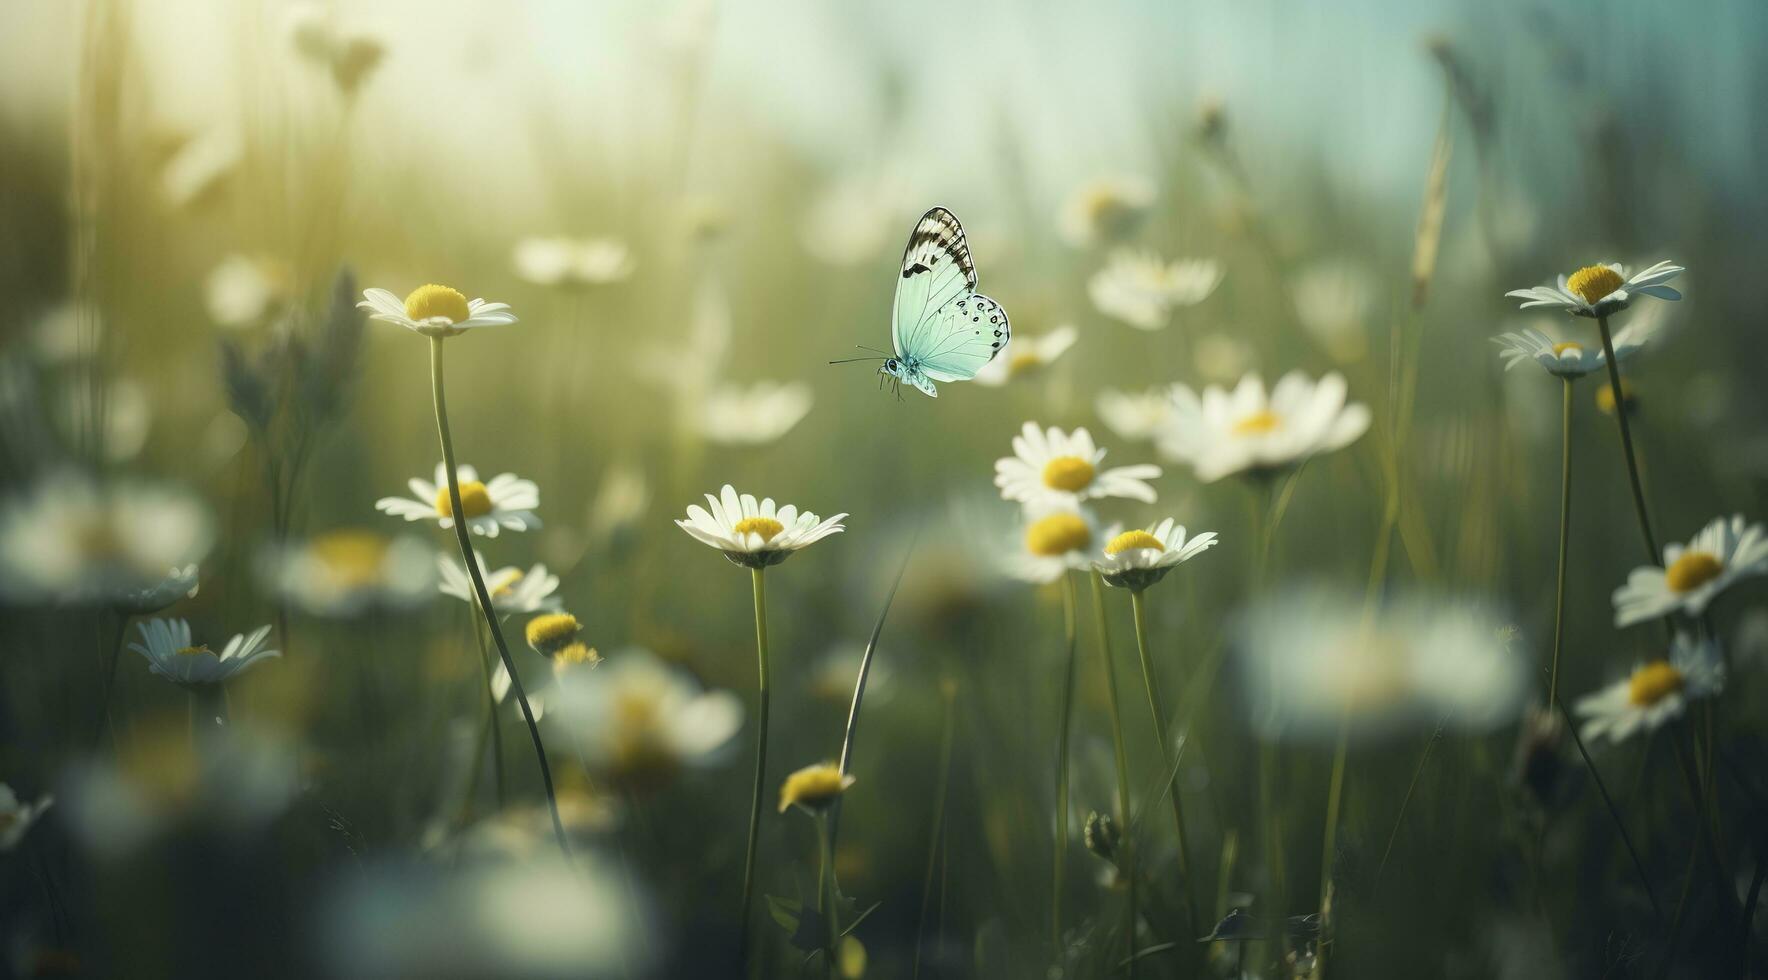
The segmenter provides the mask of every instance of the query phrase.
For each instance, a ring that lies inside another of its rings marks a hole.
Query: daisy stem
[[[130,613],[118,611],[113,632],[108,645],[108,659],[103,663],[104,679],[102,691],[103,731],[108,732],[114,755],[117,743],[112,701],[114,694],[118,663],[130,620]],[[95,745],[103,733],[94,738]]]
[[[1718,848],[1717,824],[1700,784],[1697,763],[1690,745],[1694,737],[1692,726],[1682,726],[1688,728],[1686,739],[1674,734],[1671,740],[1675,748],[1683,779],[1698,817],[1697,846],[1704,848],[1719,895],[1720,904],[1728,917],[1741,922],[1741,908],[1728,872],[1728,863]],[[1748,923],[1741,924],[1747,931]]]
[[[1379,885],[1401,828],[1408,808],[1426,764],[1438,743],[1443,739],[1444,721],[1440,719],[1415,767],[1399,808],[1396,818],[1374,876],[1371,892],[1378,891]]]
[[[1557,682],[1564,631],[1564,609],[1571,502],[1571,464],[1573,400],[1573,380],[1567,376],[1563,381],[1562,444],[1562,487],[1556,583],[1554,630],[1548,704],[1554,703],[1557,698]]]
[[[476,621],[472,627],[478,644],[487,709],[486,727],[490,736],[497,808],[500,812],[505,807],[506,789],[503,743],[499,721],[497,714],[498,702],[492,687],[492,674],[488,644],[481,626]],[[473,784],[476,789],[479,756],[482,752],[482,748],[474,754],[475,779]]]
[[[1570,735],[1619,833],[1643,888],[1653,909],[1655,918],[1661,924],[1663,920],[1662,909],[1624,820],[1606,786],[1578,731],[1576,723],[1567,709],[1562,699],[1556,699],[1553,704],[1558,709]]]
[[[1173,746],[1169,739],[1167,719],[1159,698],[1153,663],[1148,644],[1143,589],[1131,590],[1131,600],[1138,652],[1144,682],[1161,750],[1161,757],[1169,769],[1174,767]],[[1183,893],[1187,909],[1189,936],[1202,935],[1199,919],[1200,910],[1195,891],[1196,883],[1191,873],[1188,838],[1181,800],[1180,786],[1176,781],[1170,791],[1178,848],[1178,869],[1184,884]]]
[[[1063,581],[1065,657],[1064,679],[1062,685],[1057,754],[1055,831],[1053,859],[1052,900],[1052,941],[1056,964],[1061,965],[1063,956],[1061,902],[1068,832],[1069,808],[1069,748],[1077,642],[1076,608],[1078,601],[1072,574],[1063,572]]]
[[[1331,884],[1348,754],[1349,713],[1340,719],[1333,759],[1325,818],[1321,864],[1320,895],[1320,910],[1325,908]],[[1323,962],[1325,954],[1323,948],[1319,954]]]
[[[1604,353],[1632,493],[1649,564],[1658,565],[1662,559],[1652,528],[1630,430],[1626,402],[1623,396],[1622,383],[1607,317],[1598,317],[1598,325]]]
[[[816,816],[819,857],[819,868],[817,892],[817,909],[825,928],[823,965],[825,978],[833,977],[837,940],[834,903],[831,884],[833,877],[833,852],[827,811]]]
[[[1096,570],[1091,573],[1092,595],[1113,736],[1113,744],[1118,786],[1119,825],[1128,829],[1132,815],[1128,766],[1105,600],[1105,589],[1102,575]],[[1127,884],[1127,935],[1130,976],[1134,978],[1136,958],[1136,928],[1138,920],[1137,871],[1133,834],[1125,833],[1122,839],[1124,857],[1123,868]]]
[[[939,769],[932,827],[930,832],[927,862],[924,876],[920,911],[917,920],[914,960],[912,977],[918,979],[928,909],[937,857],[944,834],[945,815],[954,733],[954,711],[957,688],[955,682],[946,679],[941,685],[944,706]]]
[[[516,666],[498,624],[492,600],[484,581],[471,540],[460,493],[458,474],[446,409],[443,362],[443,337],[431,336],[431,370],[434,408],[445,469],[454,529],[465,567],[471,579],[478,606],[511,681],[511,691],[515,694],[531,737],[541,776],[556,839],[562,853],[569,857],[570,849],[559,812],[553,781],[539,729]]]
[[[765,776],[769,711],[769,661],[766,614],[765,568],[752,568],[752,580],[759,678],[758,691],[758,727],[756,761],[744,870],[741,910],[739,922],[738,967],[746,972],[749,941],[749,922],[752,898],[762,796],[765,786]]]

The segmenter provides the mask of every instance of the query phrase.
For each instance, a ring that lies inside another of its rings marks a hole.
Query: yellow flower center
[[[1019,376],[1034,371],[1043,365],[1043,359],[1035,353],[1026,352],[1014,355],[1008,362],[1008,370],[1009,376]]]
[[[582,665],[594,665],[599,663],[602,659],[597,650],[577,640],[568,644],[554,655],[554,665],[556,670]]]
[[[186,656],[198,656],[213,653],[205,643],[200,645],[190,646],[179,648],[173,652],[177,655]]]
[[[1231,433],[1237,436],[1250,436],[1267,434],[1281,427],[1283,423],[1281,416],[1268,409],[1262,409],[1241,419],[1232,426]]]
[[[1646,664],[1636,669],[1628,683],[1628,696],[1631,704],[1640,707],[1648,707],[1683,689],[1686,680],[1682,672],[1663,659]]]
[[[1148,550],[1165,551],[1165,544],[1159,538],[1144,530],[1131,530],[1120,534],[1107,544],[1104,550],[1107,555],[1117,555],[1126,551],[1147,549]]]
[[[1615,399],[1612,385],[1604,384],[1597,388],[1595,394],[1596,405],[1600,411],[1606,414],[1613,414],[1615,410]],[[1621,384],[1622,399],[1630,406],[1636,398],[1633,386],[1629,379],[1623,378]]]
[[[1557,356],[1564,356],[1565,354],[1575,352],[1581,354],[1584,346],[1576,342],[1567,341],[1559,343],[1553,345],[1552,352]]]
[[[561,649],[582,629],[575,617],[568,613],[554,613],[537,616],[529,621],[525,629],[525,636],[530,646],[544,654]]]
[[[1044,557],[1055,557],[1087,548],[1091,541],[1091,531],[1084,519],[1072,514],[1058,513],[1037,520],[1028,527],[1026,533],[1026,546],[1032,554]]]
[[[435,317],[445,318],[452,323],[458,323],[469,318],[468,301],[462,293],[450,287],[432,283],[418,287],[408,295],[405,301],[406,314],[413,320],[421,321]]]
[[[852,783],[852,777],[843,775],[838,766],[832,763],[823,763],[810,766],[793,773],[782,784],[779,809],[783,813],[793,805],[799,805],[814,809],[828,805]]]
[[[459,482],[459,490],[463,512],[466,518],[470,519],[486,515],[492,512],[493,504],[487,488],[483,482],[475,480]],[[438,514],[443,517],[452,517],[451,499],[445,482],[437,491],[434,503]]]
[[[750,533],[758,533],[764,542],[770,541],[784,530],[783,524],[777,520],[767,517],[756,516],[742,519],[733,526],[733,531],[739,535]]]
[[[514,587],[523,580],[524,574],[521,570],[513,568],[486,583],[489,591],[494,598],[507,598],[512,594]]]
[[[1573,273],[1567,280],[1567,289],[1590,304],[1594,304],[1622,287],[1624,282],[1620,275],[1612,269],[1603,265],[1595,265],[1582,268]]]
[[[1083,490],[1092,483],[1096,471],[1091,462],[1076,456],[1064,456],[1051,459],[1042,469],[1042,481],[1047,488],[1073,493]]]
[[[333,581],[346,587],[357,587],[371,585],[380,579],[388,545],[385,539],[371,532],[356,530],[338,530],[315,536],[308,544],[308,551],[323,567]]]
[[[1715,556],[1704,552],[1690,551],[1680,556],[1666,571],[1666,584],[1671,591],[1678,593],[1689,592],[1711,581],[1720,575],[1724,566]]]

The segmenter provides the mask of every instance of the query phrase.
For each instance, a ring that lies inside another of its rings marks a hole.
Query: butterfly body
[[[997,302],[975,291],[977,281],[973,262],[961,224],[948,210],[936,206],[919,219],[903,255],[892,314],[892,339],[895,356],[886,358],[879,371],[897,383],[906,382],[931,397],[937,397],[936,383],[967,381],[1003,350],[1012,336],[1007,315]]]

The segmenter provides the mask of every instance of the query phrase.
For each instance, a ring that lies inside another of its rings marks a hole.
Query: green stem
[[[460,493],[457,468],[446,409],[443,363],[443,337],[431,336],[431,365],[433,400],[448,488],[454,529],[465,567],[471,579],[480,612],[490,632],[503,664],[510,676],[511,688],[517,699],[530,734],[541,776],[556,840],[562,852],[569,858],[570,849],[560,815],[550,769],[536,719],[525,693],[519,674],[499,626],[490,594],[484,582],[470,537]]]
[[[108,732],[114,756],[117,746],[117,741],[112,702],[114,694],[117,668],[130,620],[130,613],[120,611],[115,613],[116,621],[110,641],[107,645],[108,657],[103,666],[104,680],[101,697],[104,714],[102,732]],[[94,745],[98,742],[102,735],[94,735]]]
[[[1408,808],[1428,759],[1443,736],[1444,722],[1439,721],[1424,750],[1413,772],[1400,806],[1373,880],[1372,891],[1378,890],[1379,884],[1403,823]]]
[[[1571,466],[1573,398],[1573,380],[1568,377],[1563,380],[1562,449],[1562,487],[1556,582],[1554,629],[1548,703],[1553,704],[1557,698],[1557,683],[1564,632],[1564,612],[1571,503]]]
[[[1128,829],[1132,815],[1128,766],[1105,600],[1105,588],[1102,575],[1096,570],[1091,573],[1092,593],[1103,672],[1107,692],[1118,786],[1119,825]],[[1130,976],[1135,976],[1136,948],[1136,929],[1139,919],[1136,858],[1133,834],[1125,833],[1122,838],[1123,868],[1127,884],[1127,935]]]
[[[917,921],[913,972],[912,977],[918,978],[928,909],[936,863],[944,833],[945,809],[948,789],[954,730],[956,684],[948,680],[941,683],[944,702],[944,717],[942,729],[939,773],[936,786],[934,816],[929,841],[927,862],[924,876],[920,910]]]
[[[756,761],[743,879],[742,905],[739,921],[740,938],[738,956],[739,968],[747,973],[749,938],[749,922],[751,909],[762,797],[765,787],[765,781],[769,709],[769,657],[766,618],[765,568],[752,568],[752,581],[759,680],[758,727]]]
[[[1348,753],[1349,714],[1341,719],[1337,737],[1330,780],[1324,830],[1320,887],[1320,909],[1325,909],[1332,877]]]
[[[1607,318],[1598,316],[1598,325],[1603,347],[1630,484],[1643,540],[1647,553],[1648,564],[1659,564],[1662,560],[1652,528],[1633,442],[1631,437],[1627,410],[1617,361]]]
[[[817,894],[818,913],[825,927],[823,966],[825,978],[832,978],[834,974],[834,961],[836,956],[837,938],[832,882],[833,876],[833,858],[832,841],[829,831],[827,810],[818,814],[816,821],[819,851],[819,870]]]
[[[1061,900],[1064,881],[1065,860],[1068,841],[1069,803],[1069,749],[1077,643],[1077,597],[1072,575],[1064,571],[1063,579],[1065,662],[1061,699],[1057,754],[1055,836],[1053,857],[1051,913],[1052,917],[1052,944],[1056,962],[1059,966],[1063,960]]]
[[[1605,783],[1578,732],[1576,724],[1562,700],[1556,700],[1554,704],[1558,709],[1570,735],[1596,787],[1632,861],[1635,871],[1652,906],[1655,918],[1661,924],[1663,920],[1662,909],[1620,812],[1608,791]]]
[[[1161,749],[1161,757],[1169,770],[1174,768],[1173,747],[1169,739],[1168,722],[1159,698],[1153,663],[1148,644],[1143,589],[1131,590],[1131,600],[1138,653],[1147,695]],[[1169,791],[1177,836],[1178,870],[1184,882],[1183,893],[1187,911],[1189,935],[1194,937],[1204,933],[1199,921],[1200,909],[1196,896],[1196,882],[1191,872],[1188,837],[1181,799],[1180,784],[1176,781]]]
[[[487,724],[490,736],[497,808],[500,813],[504,809],[507,795],[503,742],[498,715],[498,702],[492,687],[492,675],[489,646],[481,624],[474,622],[473,631],[478,644],[487,709]],[[478,763],[478,754],[475,754],[475,770]]]

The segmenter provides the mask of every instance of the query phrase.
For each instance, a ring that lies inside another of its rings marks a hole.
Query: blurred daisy
[[[1332,372],[1316,382],[1297,370],[1280,379],[1267,397],[1261,378],[1248,373],[1231,393],[1212,384],[1199,395],[1183,384],[1173,386],[1174,414],[1157,437],[1160,450],[1169,458],[1192,465],[1200,482],[1211,482],[1236,473],[1264,474],[1292,467],[1316,454],[1344,448],[1368,430],[1372,417],[1366,405],[1346,402],[1346,384],[1342,376]]]
[[[1089,569],[1098,541],[1116,538],[1119,529],[1112,527],[1101,532],[1093,515],[1087,509],[1041,503],[1028,506],[1025,511],[1017,545],[1006,553],[1002,562],[1003,570],[1012,577],[1035,584],[1048,584],[1059,580],[1066,571]]]
[[[52,796],[45,795],[35,803],[21,802],[8,784],[0,783],[0,852],[10,851],[16,847],[33,824],[54,802]]]
[[[516,323],[517,319],[506,303],[493,303],[477,298],[470,301],[460,292],[450,287],[431,283],[414,289],[403,302],[386,289],[370,288],[364,291],[364,300],[356,305],[370,312],[370,319],[395,324],[426,336],[451,337],[470,329]]]
[[[1134,441],[1152,440],[1172,416],[1173,404],[1168,388],[1153,387],[1138,393],[1124,392],[1110,388],[1101,389],[1095,400],[1095,411],[1113,432],[1123,439]]]
[[[608,237],[572,238],[563,236],[525,237],[513,248],[512,263],[516,274],[526,281],[545,286],[580,287],[602,285],[623,281],[631,277],[637,266],[625,242]]]
[[[1139,592],[1158,582],[1175,566],[1200,554],[1217,543],[1215,532],[1206,532],[1187,538],[1186,528],[1168,517],[1148,530],[1126,531],[1114,537],[1103,548],[1103,559],[1093,561],[1093,566],[1109,585],[1127,588]]]
[[[1616,743],[1639,731],[1650,731],[1683,714],[1689,701],[1718,694],[1724,686],[1725,676],[1722,658],[1713,643],[1679,632],[1672,639],[1668,658],[1651,661],[1637,666],[1628,677],[1596,693],[1580,698],[1574,708],[1585,720],[1580,732],[1585,740],[1593,740],[1605,734]]]
[[[1576,341],[1557,341],[1544,330],[1526,326],[1521,331],[1501,334],[1492,341],[1500,347],[1500,355],[1507,371],[1532,359],[1551,374],[1564,378],[1577,378],[1604,369],[1606,358],[1599,341],[1593,344]],[[1651,338],[1656,322],[1640,319],[1617,332],[1611,337],[1617,361],[1625,361],[1642,348]]]
[[[1768,575],[1768,533],[1761,524],[1747,524],[1740,514],[1729,518],[1719,517],[1707,524],[1686,546],[1672,543],[1664,548],[1664,565],[1635,567],[1625,584],[1613,592],[1617,628],[1678,613],[1699,618],[1717,596],[1741,578]]]
[[[699,430],[709,442],[726,445],[764,445],[780,439],[801,421],[810,411],[814,398],[808,383],[763,381],[750,385],[722,384],[708,392],[700,409]]]
[[[165,164],[160,175],[161,192],[166,203],[175,208],[192,208],[207,202],[218,194],[237,169],[244,155],[244,146],[238,135],[228,131],[213,131],[186,141]]]
[[[130,602],[167,581],[169,569],[182,568],[206,555],[214,533],[207,509],[192,494],[166,486],[127,481],[104,487],[69,470],[46,475],[26,494],[0,504],[0,596],[19,602]]]
[[[1359,736],[1440,725],[1468,731],[1486,731],[1514,719],[1523,708],[1530,678],[1529,662],[1514,650],[1514,634],[1492,609],[1463,599],[1449,600],[1417,595],[1400,597],[1370,617],[1360,595],[1323,589],[1288,593],[1258,603],[1240,614],[1235,628],[1245,696],[1255,728],[1265,737],[1335,738],[1342,724]]]
[[[489,537],[497,537],[502,529],[521,531],[541,528],[541,522],[532,510],[538,506],[539,493],[536,483],[508,473],[499,474],[488,482],[481,481],[475,468],[467,464],[459,464],[456,472],[463,513],[472,532]],[[435,520],[443,530],[453,528],[452,501],[448,488],[446,464],[438,462],[433,482],[414,477],[407,483],[415,498],[387,497],[376,502],[376,510],[411,521]]]
[[[1087,181],[1075,189],[1064,203],[1058,215],[1058,231],[1063,241],[1074,247],[1086,247],[1123,240],[1133,235],[1144,222],[1156,198],[1156,190],[1152,181],[1142,176],[1102,176]]]
[[[1153,253],[1121,250],[1113,253],[1106,265],[1088,281],[1088,294],[1100,312],[1143,330],[1158,330],[1168,325],[1173,310],[1198,304],[1208,297],[1221,281],[1222,272],[1218,263],[1209,259],[1178,260],[1169,264]]]
[[[1664,260],[1630,276],[1620,264],[1610,263],[1583,267],[1569,276],[1559,275],[1556,285],[1545,285],[1507,292],[1506,296],[1524,300],[1520,308],[1544,308],[1561,309],[1574,315],[1588,317],[1606,317],[1627,308],[1635,296],[1642,295],[1673,301],[1681,298],[1681,293],[1665,284],[1686,270]]]
[[[182,686],[187,687],[222,683],[261,661],[278,657],[279,651],[265,648],[264,644],[272,628],[267,624],[248,635],[235,635],[217,655],[207,644],[194,645],[189,624],[183,619],[155,619],[137,624],[143,642],[130,644],[129,648],[146,658],[153,673]]]
[[[993,387],[1004,386],[1011,380],[1033,374],[1051,364],[1075,343],[1079,333],[1073,326],[1063,325],[1048,333],[1040,336],[1014,335],[1008,351],[1009,357],[995,357],[980,369],[973,380],[982,385]]]
[[[433,550],[421,540],[404,534],[394,539],[368,530],[345,528],[318,533],[301,542],[267,548],[259,558],[259,574],[271,592],[307,614],[325,618],[350,618],[374,610],[402,611],[429,602],[434,595],[436,576]]]
[[[261,323],[287,299],[291,284],[288,269],[272,260],[241,255],[230,255],[218,264],[205,279],[204,294],[206,307],[210,317],[217,324],[228,327],[246,327]]]
[[[483,557],[475,554],[481,575],[496,611],[502,613],[532,613],[542,611],[558,611],[562,601],[554,594],[559,584],[559,577],[549,573],[545,565],[536,563],[526,571],[512,565],[492,571],[487,569]],[[437,562],[440,578],[438,586],[441,593],[469,603],[476,601],[471,579],[463,564],[445,555],[438,555]]]
[[[754,569],[781,563],[794,552],[845,529],[841,522],[847,515],[843,512],[824,521],[809,511],[801,512],[789,504],[777,508],[770,497],[759,502],[750,494],[739,494],[727,483],[718,497],[706,495],[709,510],[691,504],[687,509],[687,519],[675,523],[697,540],[721,551],[734,563]]]
[[[1218,381],[1224,383],[1242,376],[1252,369],[1257,360],[1256,353],[1249,343],[1229,334],[1219,332],[1207,334],[1197,339],[1192,359],[1195,370],[1206,381]]]
[[[95,429],[106,461],[117,463],[125,462],[141,454],[152,428],[152,406],[146,389],[140,382],[127,378],[111,378],[104,381],[102,396],[95,399],[91,388],[84,384],[56,386],[53,392],[54,423],[69,446],[91,441]]]
[[[1614,390],[1612,385],[1602,385],[1595,389],[1593,400],[1598,411],[1605,415],[1614,415],[1616,410]],[[1630,415],[1637,407],[1639,396],[1630,378],[1621,378],[1621,399]]]
[[[373,35],[343,32],[332,23],[323,7],[316,3],[298,3],[289,9],[288,30],[291,43],[298,54],[329,73],[340,91],[347,95],[354,94],[385,57],[385,45]]]
[[[727,691],[705,691],[689,672],[668,664],[646,650],[634,648],[615,652],[599,670],[571,677],[571,683],[560,683],[547,719],[576,738],[587,764],[595,771],[627,784],[651,785],[684,769],[708,765],[741,728],[743,711],[738,697]]]
[[[651,499],[650,487],[643,471],[629,463],[615,462],[602,474],[594,499],[589,509],[588,529],[597,540],[606,543],[615,542],[633,529],[648,511]]]
[[[821,762],[804,767],[790,774],[781,785],[779,812],[784,813],[794,805],[814,814],[825,809],[857,781],[851,774],[844,774],[834,762]]]
[[[1076,428],[1070,435],[1055,427],[1041,431],[1035,422],[1027,422],[1012,442],[1014,455],[997,460],[995,483],[1005,499],[1025,503],[1050,502],[1071,504],[1090,499],[1114,497],[1153,502],[1158,496],[1146,481],[1160,477],[1160,467],[1148,463],[1102,470],[1099,466],[1107,452],[1095,446],[1087,428]]]
[[[146,615],[158,612],[185,598],[194,598],[199,592],[199,566],[193,563],[180,568],[169,569],[165,577],[158,582],[144,585],[140,588],[118,592],[114,602],[116,608],[132,615]]]
[[[1367,353],[1367,321],[1375,298],[1377,285],[1367,268],[1355,262],[1334,259],[1315,263],[1299,274],[1292,285],[1292,293],[1298,318],[1305,330],[1336,360],[1347,363],[1362,359]]]

